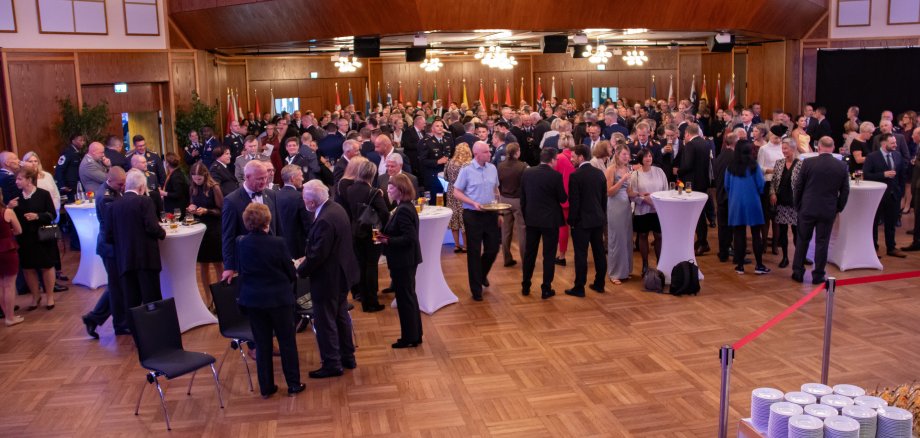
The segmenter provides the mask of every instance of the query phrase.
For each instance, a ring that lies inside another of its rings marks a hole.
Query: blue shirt
[[[492,163],[488,162],[484,165],[480,165],[475,159],[469,165],[462,168],[454,185],[454,188],[461,190],[465,195],[474,201],[481,204],[489,203],[495,200],[495,193],[498,186],[498,178],[497,169]],[[473,205],[463,202],[463,209],[475,210]]]

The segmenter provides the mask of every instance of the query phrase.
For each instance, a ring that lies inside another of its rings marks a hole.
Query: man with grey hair
[[[305,208],[315,216],[307,237],[305,255],[298,263],[297,272],[301,278],[310,277],[316,335],[322,363],[320,368],[309,373],[310,378],[323,378],[341,376],[344,368],[354,369],[356,365],[351,321],[348,311],[347,295],[349,290],[355,285],[359,276],[358,263],[354,253],[350,221],[344,208],[338,204],[330,201],[328,188],[317,180],[311,180],[304,185],[302,196]]]
[[[418,179],[412,174],[404,171],[404,161],[402,156],[397,153],[393,153],[386,161],[384,167],[385,173],[381,175],[377,178],[377,187],[383,191],[385,197],[387,197],[387,187],[390,179],[399,174],[405,174],[410,180],[417,193],[419,192],[420,188],[418,184]],[[387,199],[387,204],[391,207],[395,207],[394,205],[390,205],[389,199]]]
[[[360,144],[355,140],[347,140],[343,142],[342,148],[343,154],[335,163],[333,170],[333,187],[337,186],[344,174],[350,160],[360,154]]]
[[[276,196],[276,191],[266,189],[269,180],[267,164],[257,160],[250,160],[244,168],[244,182],[238,189],[224,196],[221,225],[222,241],[222,250],[224,270],[221,277],[222,281],[229,283],[238,270],[238,263],[236,251],[236,237],[249,233],[244,226],[242,216],[245,209],[250,203],[260,203],[266,205],[271,213],[270,234],[277,235],[280,230]]]
[[[0,191],[2,189],[3,201],[8,204],[15,199],[22,196],[22,192],[15,183],[16,175],[20,168],[20,161],[14,152],[4,151],[0,153]]]
[[[880,142],[881,137],[885,134],[892,134],[896,140],[897,147],[896,149],[902,157],[909,157],[911,156],[904,136],[894,130],[894,126],[891,120],[883,119],[879,122],[878,133],[872,138],[871,151],[873,152],[881,149]],[[904,169],[898,169],[899,172]],[[905,164],[908,162],[905,159]]]
[[[106,234],[111,225],[107,220],[108,211],[113,202],[121,198],[126,181],[126,174],[123,168],[116,166],[112,166],[107,173],[107,179],[98,188],[95,205],[96,212],[99,225],[96,254],[100,256],[106,269],[108,283],[104,292],[100,295],[94,308],[82,317],[88,335],[95,339],[99,339],[96,328],[101,325],[111,316],[113,320],[113,328],[116,335],[124,335],[130,333],[126,315],[125,297],[122,290],[113,246],[105,242]]]
[[[306,232],[313,217],[305,209],[301,192],[304,182],[303,172],[299,165],[290,164],[281,168],[281,178],[284,186],[274,192],[277,203],[277,209],[279,217],[280,232],[292,257],[298,258],[304,254]]]
[[[472,296],[475,301],[482,301],[482,287],[489,287],[487,276],[497,256],[501,239],[499,227],[500,219],[496,211],[483,211],[482,206],[498,200],[499,196],[497,168],[489,162],[491,157],[488,144],[477,141],[472,148],[473,160],[469,165],[462,168],[454,185],[454,196],[463,203],[463,218],[467,234],[467,247],[468,279]]]
[[[109,167],[111,167],[111,161],[105,157],[105,148],[103,144],[99,142],[92,142],[89,146],[86,154],[81,161],[79,168],[79,177],[82,185],[85,191],[91,191],[95,192],[99,187],[107,178],[106,173]]]
[[[550,123],[543,119],[538,112],[531,112],[530,117],[533,128],[533,135],[534,143],[538,149],[546,133],[552,130]]]

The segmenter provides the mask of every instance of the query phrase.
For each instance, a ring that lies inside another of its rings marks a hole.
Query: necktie
[[[891,154],[889,153],[890,154],[886,154],[886,159],[889,170],[893,170],[894,168],[894,166],[891,158]]]
[[[261,191],[259,192],[253,192],[251,196],[252,199],[255,200],[257,196],[258,197],[260,197],[264,194]]]

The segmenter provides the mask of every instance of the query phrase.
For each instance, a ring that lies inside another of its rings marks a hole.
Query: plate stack
[[[889,405],[884,399],[878,397],[872,396],[859,396],[854,398],[854,401],[856,405],[862,406],[873,409],[878,409]]]
[[[860,423],[852,418],[841,416],[835,416],[824,419],[824,438],[859,438]]]
[[[819,398],[823,396],[833,394],[833,389],[826,385],[819,383],[806,383],[801,386],[801,391],[815,396],[815,397]]]
[[[842,407],[842,415],[856,420],[860,425],[859,438],[875,438],[877,430],[877,414],[875,410],[867,407],[857,405]]]
[[[788,438],[789,423],[790,417],[803,414],[803,407],[789,402],[778,402],[771,405],[767,433],[768,438]]]
[[[839,414],[836,408],[827,405],[819,404],[811,404],[804,407],[805,414],[813,416],[818,418],[822,420],[828,417],[835,416]]]
[[[913,416],[911,412],[897,407],[882,407],[877,410],[878,414],[878,423],[877,438],[911,438]]]
[[[824,438],[824,425],[822,420],[809,415],[797,415],[790,418],[788,422],[788,438]]]
[[[838,384],[833,387],[834,393],[840,395],[852,398],[865,395],[865,390],[862,388],[854,385],[844,384]]]
[[[779,402],[783,400],[783,392],[777,389],[771,388],[758,388],[752,391],[751,408],[751,414],[752,422],[758,431],[766,431],[768,427],[770,415],[770,406],[775,403]]]
[[[803,392],[789,392],[784,395],[784,400],[798,405],[804,407],[811,404],[814,404],[818,401],[814,395]]]
[[[853,405],[854,401],[850,398],[845,396],[834,394],[821,397],[820,403],[826,405],[830,406],[838,410],[838,412],[845,406]]]

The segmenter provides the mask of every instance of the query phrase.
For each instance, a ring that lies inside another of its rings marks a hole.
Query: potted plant
[[[208,125],[213,126],[218,113],[217,105],[209,106],[201,101],[197,92],[193,90],[192,95],[192,105],[189,111],[179,108],[176,111],[175,131],[179,146],[182,149],[189,145],[188,133],[194,130],[199,131],[203,126]]]
[[[87,142],[100,141],[104,139],[106,129],[110,118],[107,101],[103,101],[96,105],[90,106],[84,102],[80,111],[68,95],[66,98],[59,98],[57,102],[60,109],[61,119],[55,126],[63,144],[67,144],[72,135],[81,134],[86,138]]]

